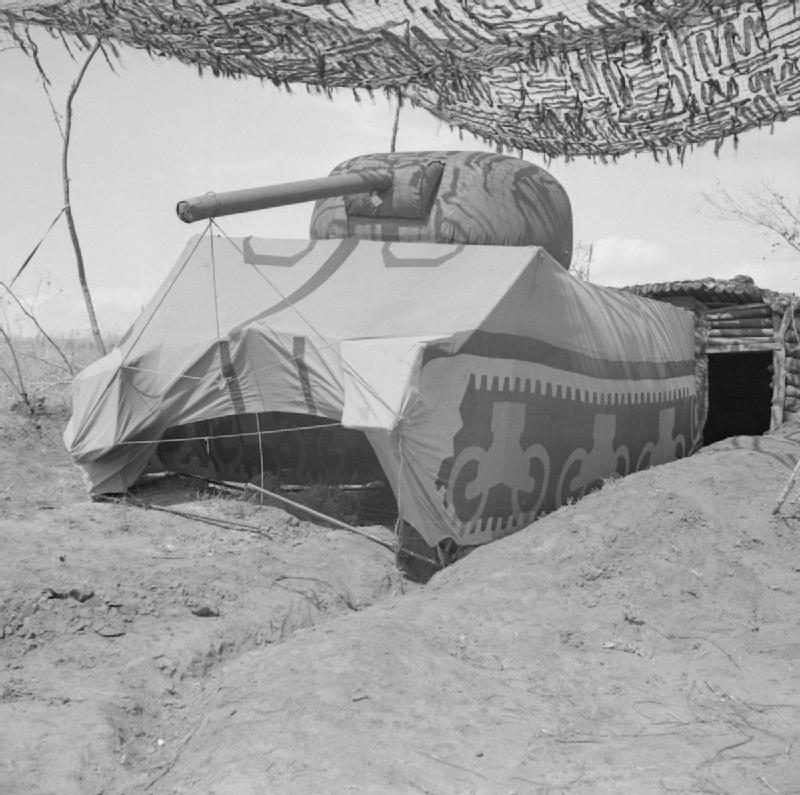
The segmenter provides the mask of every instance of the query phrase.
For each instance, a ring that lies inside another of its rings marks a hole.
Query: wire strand
[[[181,443],[191,441],[203,441],[207,443],[217,439],[226,439],[259,436],[265,436],[293,432],[324,429],[332,427],[342,427],[341,421],[328,423],[269,430],[261,430],[227,434],[209,434],[175,438],[165,438],[150,440],[132,440],[116,442],[113,446],[117,447],[129,445],[147,445],[167,443]]]
[[[9,287],[13,287],[13,286],[17,279],[23,272],[31,261],[51,231],[57,222],[65,212],[67,208],[64,205],[58,212],[50,224],[47,229],[26,258],[9,283]]]

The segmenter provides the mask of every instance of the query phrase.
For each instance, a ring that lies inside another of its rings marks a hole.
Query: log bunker
[[[627,288],[632,293],[685,308],[695,314],[698,393],[705,396],[703,441],[706,445],[734,435],[758,435],[776,428],[800,414],[800,339],[797,328],[800,299],[794,294],[780,293],[757,286],[750,276],[738,276],[727,280],[710,278],[662,283],[637,285]]]

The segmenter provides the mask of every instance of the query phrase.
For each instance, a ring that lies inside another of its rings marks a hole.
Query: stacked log
[[[783,339],[785,389],[784,410],[784,420],[788,420],[795,416],[800,415],[800,342],[798,338],[796,316],[792,317],[792,306],[784,316],[780,329],[786,329]]]
[[[784,404],[784,418],[788,419],[787,415],[791,415],[800,413],[800,373],[790,373],[787,368],[786,375],[786,380]],[[789,357],[787,357],[787,362],[789,361]]]
[[[759,303],[731,307],[721,310],[711,311],[706,314],[708,333],[708,350],[712,353],[716,349],[735,347],[744,351],[751,345],[763,350],[765,343],[774,342],[774,329],[772,308],[767,304]]]
[[[706,314],[707,319],[714,322],[718,321],[757,318],[772,318],[772,310],[769,304],[763,303],[755,303],[753,304],[744,304],[726,307],[722,309],[713,310],[709,310]]]
[[[748,337],[761,339],[766,338],[770,339],[774,336],[774,332],[771,321],[769,327],[729,327],[725,328],[711,327],[708,333],[709,338],[729,338]]]
[[[726,330],[767,329],[773,329],[772,317],[757,317],[755,318],[733,319],[714,319],[713,324],[713,329],[722,331]]]

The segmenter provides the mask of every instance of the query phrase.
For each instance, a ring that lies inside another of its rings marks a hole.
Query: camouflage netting
[[[528,149],[554,156],[615,156],[636,150],[684,154],[686,148],[787,119],[800,111],[800,5],[792,0],[639,0],[351,0],[347,3],[328,0],[249,0],[73,0],[69,2],[0,0],[0,30],[24,43],[27,25],[87,39],[97,36],[143,49],[228,76],[252,75],[282,85],[301,83],[327,90],[337,87],[396,91],[451,124],[509,149]]]

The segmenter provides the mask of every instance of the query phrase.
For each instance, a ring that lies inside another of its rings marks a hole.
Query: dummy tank
[[[568,273],[572,250],[572,215],[565,190],[546,170],[512,157],[473,151],[366,155],[339,164],[329,177],[228,193],[210,193],[180,202],[176,212],[186,223],[213,218],[203,236],[193,239],[164,285],[116,349],[76,380],[73,417],[64,438],[95,493],[126,490],[147,470],[170,470],[226,480],[276,479],[284,483],[362,483],[383,478],[390,483],[405,518],[433,546],[447,538],[472,546],[520,529],[540,514],[582,495],[600,481],[685,456],[698,447],[702,429],[691,314],[671,306],[577,280]],[[308,241],[233,239],[214,233],[224,215],[315,199]]]

